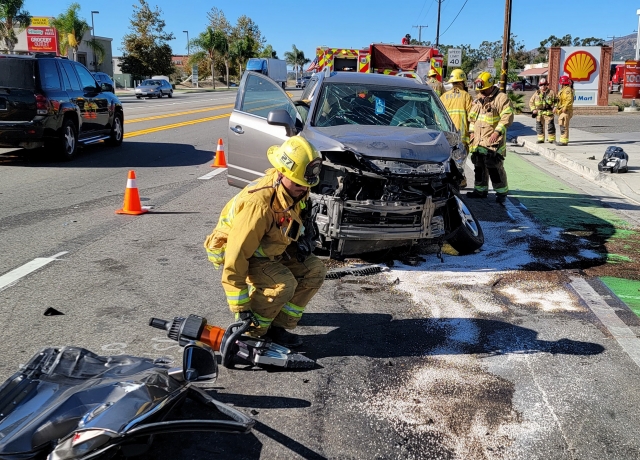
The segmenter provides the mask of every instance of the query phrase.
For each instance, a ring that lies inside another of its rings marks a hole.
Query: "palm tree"
[[[292,66],[295,72],[295,77],[297,82],[298,70],[299,68],[302,74],[303,67],[306,63],[310,62],[310,59],[304,57],[304,52],[300,50],[294,45],[292,45],[292,51],[285,52],[285,59],[287,63]]]
[[[68,48],[72,48],[73,60],[77,62],[77,53],[79,44],[84,36],[91,28],[87,22],[83,19],[79,18],[78,13],[80,6],[78,3],[72,3],[65,12],[56,17],[51,24],[57,29],[60,36],[60,54],[64,55],[68,55]],[[104,59],[105,51],[103,46],[93,38],[85,42],[96,54],[99,63]]]
[[[210,26],[205,31],[199,34],[196,38],[192,40],[192,44],[197,50],[191,57],[191,61],[198,62],[206,61],[210,68],[212,77],[212,86],[215,91],[215,58],[214,35],[214,31]]]
[[[230,55],[232,59],[236,60],[239,66],[239,75],[242,76],[242,67],[244,62],[253,56],[253,50],[254,40],[250,36],[246,36],[237,40],[230,45]]]
[[[25,10],[23,10],[24,0],[2,0],[0,3],[0,37],[9,54],[13,54],[13,51],[18,41],[16,31],[16,27],[19,34],[31,24],[31,15]]]

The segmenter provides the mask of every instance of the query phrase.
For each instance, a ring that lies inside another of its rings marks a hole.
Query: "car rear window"
[[[42,59],[38,61],[39,63],[39,70],[40,78],[42,89],[47,90],[61,90],[61,83],[56,64],[53,60]]]
[[[0,87],[17,88],[29,89],[31,90],[35,89],[34,72],[34,61],[29,59],[0,58]]]

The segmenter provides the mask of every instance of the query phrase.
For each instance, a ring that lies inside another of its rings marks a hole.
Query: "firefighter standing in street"
[[[442,83],[436,78],[438,74],[435,69],[431,68],[428,73],[428,77],[429,77],[426,83],[431,86],[438,96],[441,96],[444,92],[444,87]]]
[[[500,92],[498,88],[494,86],[494,78],[487,72],[481,72],[474,83],[478,97],[474,102],[469,116],[470,146],[471,159],[474,166],[474,190],[466,193],[469,198],[486,198],[488,194],[488,181],[491,180],[496,196],[496,202],[501,204],[505,202],[509,190],[506,172],[503,165],[506,154],[506,137],[507,129],[512,123],[514,119],[513,109],[510,101],[506,94]]]
[[[564,75],[560,77],[559,82],[561,86],[561,90],[558,94],[556,106],[554,111],[558,116],[558,124],[560,128],[560,138],[557,145],[562,146],[567,146],[569,141],[569,126],[573,113],[573,106],[575,93],[572,87],[572,83],[569,77]]]
[[[544,143],[545,139],[545,126],[547,134],[547,141],[554,144],[555,140],[554,108],[556,101],[555,93],[549,89],[549,84],[546,78],[541,78],[539,84],[539,88],[532,96],[529,102],[529,105],[533,115],[536,119],[537,143]]]
[[[246,187],[223,207],[217,226],[204,243],[209,259],[216,268],[223,266],[222,283],[230,310],[241,320],[252,319],[253,326],[248,333],[257,337],[266,336],[282,346],[293,347],[301,345],[301,337],[287,330],[295,328],[303,313],[307,304],[323,284],[326,272],[325,264],[311,253],[315,238],[312,209],[309,197],[310,187],[318,184],[322,164],[320,154],[307,140],[299,136],[293,136],[280,146],[272,146],[266,154],[274,168],[266,171],[265,176]]]
[[[441,99],[451,118],[461,135],[461,139],[468,151],[469,139],[469,134],[468,130],[469,120],[468,116],[472,106],[473,100],[467,91],[464,90],[464,83],[466,80],[466,74],[460,69],[454,69],[451,74],[450,78],[448,82],[453,84],[453,88],[441,95]]]

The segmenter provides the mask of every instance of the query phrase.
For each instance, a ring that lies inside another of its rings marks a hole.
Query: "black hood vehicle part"
[[[216,400],[184,378],[182,368],[172,368],[164,361],[125,355],[111,356],[99,356],[85,349],[76,347],[44,348],[0,387],[0,459],[7,460],[45,459],[50,460],[75,460],[109,458],[118,451],[125,456],[142,454],[149,447],[152,435],[185,431],[208,431],[230,433],[248,433],[255,421],[237,410]],[[188,397],[231,419],[183,420],[171,420],[172,412]],[[215,357],[203,346],[191,342],[185,346],[185,354],[191,354],[196,347],[201,365],[203,356],[213,358],[205,366],[216,368]],[[207,376],[208,381],[217,376],[217,371]]]

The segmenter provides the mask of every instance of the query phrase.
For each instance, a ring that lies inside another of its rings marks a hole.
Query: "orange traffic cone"
[[[130,170],[128,174],[128,178],[125,191],[123,208],[115,212],[118,214],[122,214],[137,215],[145,213],[150,209],[142,207],[136,183],[135,171]]]
[[[227,168],[227,164],[226,162],[224,149],[223,142],[222,138],[219,138],[216,153],[213,164],[210,166],[213,167]]]

